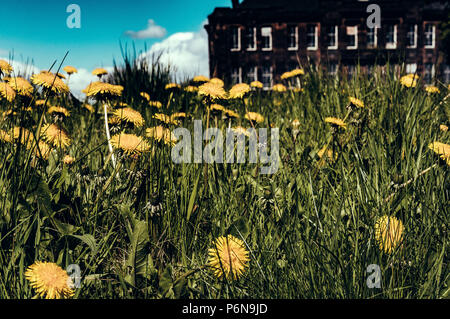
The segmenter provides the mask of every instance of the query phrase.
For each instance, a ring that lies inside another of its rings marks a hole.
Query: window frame
[[[233,85],[236,84],[242,83],[242,67],[233,67],[231,71],[231,81]],[[236,83],[234,80],[235,70],[239,71],[238,72],[237,74],[238,80]]]
[[[273,66],[269,66],[267,67],[263,66],[261,72],[261,81],[263,84],[263,90],[270,90],[273,86]],[[268,68],[270,73],[269,72],[270,78],[270,83],[268,87],[265,86],[265,82],[264,79],[266,74],[265,71],[266,68]]]
[[[230,51],[236,52],[237,51],[241,51],[241,28],[238,26],[231,26],[232,31],[233,33],[235,29],[236,31],[237,29],[237,47],[234,47],[234,34],[232,33],[232,46],[230,49]]]
[[[272,26],[262,26],[260,30],[261,32],[262,43],[261,48],[262,51],[272,51],[273,47],[273,33],[272,35],[273,30]],[[270,47],[264,47],[264,38],[267,37],[269,38]],[[268,36],[264,36],[263,33],[263,29],[269,29],[270,27],[270,35]]]
[[[294,51],[298,50],[299,46],[298,40],[298,26],[296,25],[288,25],[288,45],[287,50],[290,51]],[[291,44],[289,43],[291,38],[290,28],[294,28],[295,45],[294,47],[288,46]]]
[[[373,33],[373,40],[374,38],[373,44],[369,44],[368,40],[367,43],[367,48],[372,49],[373,49],[377,48],[378,44],[378,31],[379,27],[375,26],[372,28],[368,28],[365,30],[374,30]],[[366,31],[366,37],[368,38],[369,31]]]
[[[389,24],[388,27],[393,26],[393,42],[385,42],[385,48],[388,49],[397,49],[397,44],[398,46],[397,39],[397,24]],[[386,33],[386,40],[387,38],[387,34],[389,33]]]
[[[257,49],[257,28],[255,27],[247,27],[246,30],[246,32],[251,29],[253,30],[253,47],[248,47],[248,42],[245,44],[247,44],[246,51],[256,51]],[[248,33],[247,32],[246,35],[246,39],[249,39]]]
[[[247,81],[248,82],[258,81],[258,68],[255,64],[254,66],[250,66],[248,70],[251,70],[253,67],[254,71],[252,72],[249,71],[246,73]],[[249,74],[253,73],[253,78],[251,81],[249,76],[249,75],[251,75]]]
[[[334,43],[336,43],[332,46],[329,45],[329,43],[327,43],[327,49],[330,50],[337,50],[338,48],[338,29],[339,31],[338,25],[335,25],[331,27],[334,28]],[[331,34],[328,29],[327,32],[327,38]],[[329,42],[329,37],[328,40]]]
[[[349,29],[347,28],[355,28],[355,34],[353,35],[354,37],[355,42],[353,46],[351,46],[347,45],[346,48],[348,50],[354,50],[358,49],[358,25],[353,25],[355,26],[346,26],[346,33],[347,37],[349,36],[348,31]]]
[[[436,40],[436,26],[432,23],[424,23],[424,48],[429,49],[433,49],[435,48]],[[432,43],[433,44],[429,45],[426,44],[427,36],[426,26],[431,25],[432,29],[431,30],[431,39]]]
[[[308,35],[310,34],[308,28],[309,26],[313,26],[314,28],[314,46],[309,46],[309,43],[307,43],[307,48],[305,48],[309,51],[314,51],[318,49],[318,25],[316,24],[307,24],[306,28],[307,28],[306,32],[306,36],[308,40]]]
[[[417,32],[417,28],[418,28],[417,24],[408,24],[408,28],[411,26],[413,26],[414,43],[413,45],[409,45],[407,42],[406,48],[417,48],[417,39],[418,41]],[[406,38],[408,42],[408,34],[410,33],[409,29],[407,29],[406,34]]]

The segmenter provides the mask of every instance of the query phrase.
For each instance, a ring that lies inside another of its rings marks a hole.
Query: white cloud
[[[161,54],[160,62],[167,64],[175,68],[175,77],[180,80],[197,75],[209,76],[208,51],[208,39],[206,31],[202,25],[201,29],[196,32],[182,32],[176,33],[164,40],[155,44],[145,53],[141,55],[141,58],[146,58],[151,60],[152,56]]]
[[[148,22],[147,28],[143,30],[137,31],[128,31],[124,33],[132,38],[137,39],[159,38],[163,38],[165,36],[167,32],[165,28],[157,25],[153,19],[149,19]]]
[[[9,58],[0,56],[0,59],[2,59],[8,62],[13,68],[13,76],[23,76],[27,77],[30,76],[35,73],[39,73],[40,71],[39,69],[32,64],[28,62],[21,62],[14,60],[11,61]]]

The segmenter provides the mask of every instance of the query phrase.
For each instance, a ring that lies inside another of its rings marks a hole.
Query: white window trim
[[[237,68],[238,69],[238,82],[237,80],[236,84],[241,83],[242,83],[242,67],[238,67],[240,68]],[[232,80],[233,82],[233,78],[234,72],[232,74]],[[231,69],[234,71],[236,69],[236,68]]]
[[[307,47],[307,50],[311,51],[313,50],[317,50],[318,48],[318,28],[317,24],[314,24],[314,38],[315,46],[309,47]]]
[[[241,28],[236,26],[233,26],[233,28],[237,28],[238,32],[238,47],[236,48],[231,48],[230,51],[240,51],[241,49]]]
[[[372,45],[367,45],[368,48],[373,49],[377,48],[378,40],[378,31],[379,27],[375,26],[374,27],[374,44]]]
[[[254,73],[253,71],[254,75],[253,73],[254,80],[252,81],[258,81],[258,67],[256,66],[252,67],[254,68]],[[249,74],[252,74],[250,73],[251,72],[247,73],[247,78]]]
[[[391,43],[386,43],[386,49],[396,49],[397,47],[397,25],[393,25],[394,27],[393,33],[394,31],[393,37],[393,41],[395,42]]]
[[[247,46],[246,50],[249,51],[256,51],[257,49],[257,36],[256,38],[257,28],[255,27],[251,28],[253,29],[253,40],[254,46],[249,48]]]
[[[414,27],[414,44],[412,46],[408,46],[408,45],[405,47],[410,48],[417,48],[417,24],[415,24]]]
[[[261,47],[261,50],[264,51],[272,51],[273,44],[272,41],[273,40],[272,36],[272,32],[273,30],[271,26],[267,26],[265,27],[261,27],[261,32],[262,34],[262,29],[266,28],[270,28],[270,33],[269,37],[270,41],[269,40],[270,46],[271,47],[267,48]],[[261,36],[264,37],[266,36]]]
[[[298,26],[294,26],[295,30],[295,45],[296,43],[295,47],[289,47],[288,45],[288,51],[294,51],[298,50]]]
[[[335,30],[334,35],[335,41],[335,45],[333,46],[328,46],[328,49],[331,50],[337,50],[338,48],[338,27],[336,24],[334,27]],[[327,35],[328,37],[328,34]]]
[[[435,47],[435,41],[436,43],[435,38],[436,33],[435,30],[435,25],[432,24],[432,43],[431,45],[425,45],[424,48],[429,49],[434,49]],[[427,24],[431,24],[432,23],[425,23]]]
[[[270,90],[272,88],[273,84],[273,68],[274,67],[270,66],[270,86],[268,87],[263,87],[263,90]],[[265,73],[263,73],[262,74],[262,78],[261,80],[263,81]],[[264,68],[263,67],[263,72],[264,72]]]
[[[358,48],[358,27],[357,25],[355,26],[351,26],[354,27],[356,31],[354,37],[355,35],[355,45],[353,46],[347,46],[346,49],[349,50],[354,50]],[[347,33],[346,33],[347,35],[349,34]]]
[[[405,70],[407,74],[415,74],[417,71],[417,64],[415,63],[409,63],[407,64],[406,65],[406,70]],[[412,69],[414,70],[411,70]]]
[[[435,64],[432,64],[431,72],[431,76],[430,83],[432,83],[434,78],[435,78]],[[425,79],[426,69],[424,64],[424,69],[423,74]]]

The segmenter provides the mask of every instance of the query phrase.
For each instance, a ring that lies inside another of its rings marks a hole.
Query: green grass
[[[209,164],[206,178],[203,164],[173,164],[169,146],[149,140],[155,150],[134,160],[116,151],[118,166],[114,169],[108,148],[101,105],[93,101],[99,113],[92,113],[62,96],[50,96],[47,103],[66,107],[72,114],[60,124],[69,132],[73,143],[66,149],[54,148],[48,160],[37,159],[32,151],[17,143],[0,142],[0,298],[32,298],[35,293],[23,275],[27,267],[37,261],[52,261],[64,268],[71,264],[79,264],[84,280],[73,298],[449,298],[449,166],[427,147],[433,140],[450,144],[450,133],[441,131],[438,125],[450,123],[448,87],[439,83],[440,94],[427,94],[420,82],[416,88],[401,87],[398,75],[389,72],[368,77],[361,74],[348,80],[343,75],[336,79],[311,70],[301,77],[303,93],[252,92],[245,101],[223,101],[224,105],[237,111],[242,117],[232,124],[250,127],[244,117],[244,102],[250,111],[260,112],[266,119],[256,127],[280,127],[280,168],[275,175],[259,175],[257,164]],[[130,59],[116,69],[107,81],[126,87],[121,100],[140,112],[146,120],[145,127],[125,130],[144,137],[146,128],[160,124],[151,116],[156,112],[170,113],[182,111],[190,115],[181,126],[193,129],[193,119],[202,119],[206,127],[206,108],[199,96],[182,91],[169,92],[164,90],[171,72],[155,63],[151,66],[139,66]],[[207,252],[216,238],[230,233],[245,241],[251,260],[245,275],[237,281],[218,280],[206,266]],[[12,103],[0,99],[0,110],[15,110],[17,115],[1,118],[0,128],[11,134],[13,126],[27,127],[37,139],[39,123],[52,123],[53,117],[35,105],[31,113],[24,109],[33,102],[27,98],[19,97]],[[405,229],[402,245],[391,254],[381,252],[374,238],[374,226],[377,216],[393,215],[403,222]],[[351,112],[346,121],[348,129],[333,134],[331,126],[322,120],[329,116],[345,118],[350,95],[363,100],[366,107]],[[370,263],[381,267],[381,289],[368,289],[366,282]],[[338,156],[335,161],[321,161],[317,153],[328,142]],[[164,102],[161,110],[148,106],[138,94],[147,91],[153,99]],[[225,130],[229,122],[212,117],[209,124]],[[291,122],[297,117],[300,121],[298,136],[294,140]],[[61,160],[68,153],[77,159],[73,165],[64,165]],[[35,99],[48,97],[35,87]]]

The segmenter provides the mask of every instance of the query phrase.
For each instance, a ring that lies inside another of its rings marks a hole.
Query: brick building
[[[437,79],[450,83],[450,67],[443,62],[443,55],[439,47],[440,22],[448,18],[449,1],[399,0],[362,1],[355,0],[245,0],[241,3],[237,0],[231,0],[232,8],[216,8],[208,18],[208,23],[205,27],[209,37],[209,55],[210,75],[222,78],[229,83],[261,81],[267,89],[280,80],[281,74],[299,66],[304,67],[319,66],[333,74],[342,71],[351,76],[359,64],[363,72],[372,72],[374,66],[384,66],[388,60],[390,65],[405,67],[407,73],[419,73],[428,84]],[[367,7],[373,2],[381,7],[381,28],[368,28],[366,22],[372,11],[367,12]]]

